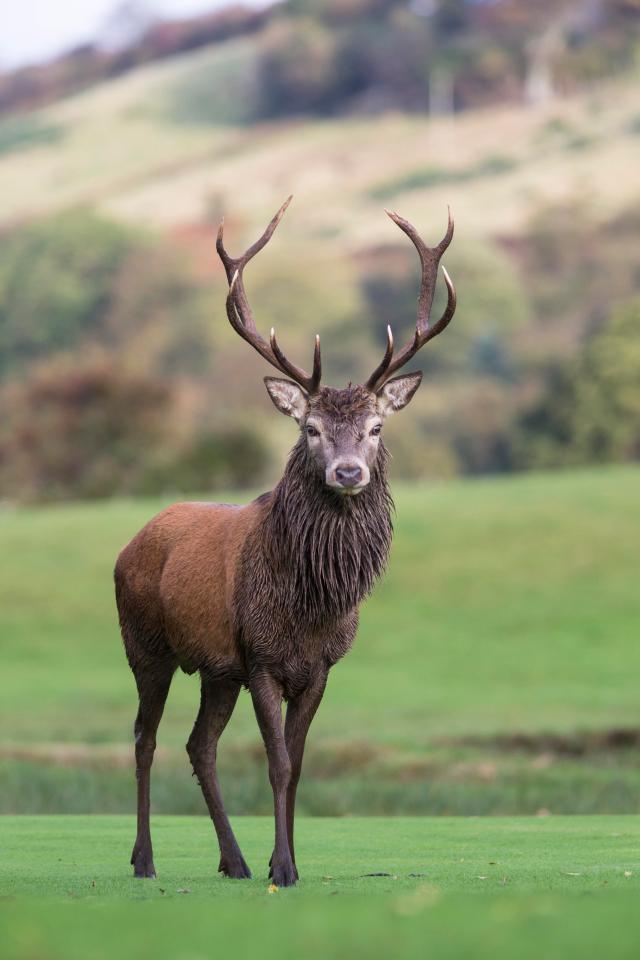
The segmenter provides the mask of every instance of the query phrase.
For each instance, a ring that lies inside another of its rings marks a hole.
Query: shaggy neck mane
[[[262,548],[279,590],[284,592],[291,609],[316,624],[349,613],[369,592],[386,565],[392,534],[391,512],[393,505],[387,482],[388,453],[382,443],[367,487],[355,496],[342,496],[327,487],[308,458],[306,442],[302,436],[291,452],[284,475],[275,489],[261,530]]]

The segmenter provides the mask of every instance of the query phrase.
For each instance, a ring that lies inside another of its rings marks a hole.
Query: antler
[[[430,249],[420,237],[412,224],[397,214],[386,210],[387,214],[412,241],[418,252],[422,266],[422,278],[419,298],[415,334],[394,357],[394,345],[391,327],[387,326],[387,345],[383,359],[366,383],[366,387],[374,392],[380,389],[393,373],[406,364],[424,344],[444,330],[452,318],[456,308],[456,293],[452,282],[444,266],[442,268],[448,292],[448,301],[444,312],[436,324],[429,326],[429,320],[436,287],[438,267],[442,256],[453,238],[454,224],[449,210],[448,215],[448,226],[444,237],[436,247]]]
[[[261,237],[239,258],[232,258],[225,249],[223,243],[223,235],[224,221],[221,222],[217,235],[216,248],[224,266],[229,286],[226,304],[227,315],[233,329],[245,340],[266,360],[278,370],[293,379],[310,395],[318,392],[321,376],[320,337],[316,336],[314,349],[313,370],[311,375],[287,359],[277,343],[274,327],[271,331],[269,344],[258,332],[246,294],[243,279],[243,270],[247,263],[267,244],[279,223],[291,200],[291,195],[284,203],[270,222]]]

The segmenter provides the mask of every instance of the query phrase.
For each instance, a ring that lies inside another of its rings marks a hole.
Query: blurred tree
[[[579,356],[565,364],[551,368],[543,395],[521,416],[515,446],[515,461],[517,466],[527,468],[640,459],[640,297],[616,309],[606,327],[589,340]]]
[[[217,432],[207,432],[195,437],[192,443],[169,459],[163,459],[150,466],[140,488],[145,492],[170,491],[189,494],[200,491],[253,488],[262,483],[271,463],[271,452],[262,434],[248,426],[225,426]]]
[[[578,362],[575,380],[575,445],[583,458],[598,462],[634,460],[640,459],[640,297],[616,309],[606,327],[590,341]]]
[[[266,117],[310,113],[327,113],[334,107],[337,92],[334,81],[335,38],[331,31],[311,18],[293,21],[281,20],[273,23],[262,38],[257,66],[257,78],[258,116]]]
[[[0,375],[21,367],[30,361],[75,344],[80,337],[98,330],[109,304],[112,283],[119,268],[137,241],[136,235],[126,228],[87,211],[72,211],[6,234],[0,238]]]
[[[25,501],[101,497],[115,493],[136,491],[148,460],[168,440],[172,394],[168,383],[156,378],[128,373],[118,368],[103,355],[95,355],[86,361],[75,356],[37,364],[21,382],[10,382],[2,388],[1,400],[3,415],[0,425],[0,496]]]
[[[20,501],[39,501],[102,497],[120,494],[172,492],[189,493],[211,489],[246,487],[261,483],[271,462],[270,451],[261,432],[230,417],[215,430],[199,428],[190,417],[185,418],[178,387],[165,378],[124,368],[103,352],[93,350],[88,358],[72,355],[34,365],[25,379],[7,382],[0,391],[3,416],[0,426],[0,497]]]
[[[624,211],[608,222],[600,223],[586,201],[580,198],[574,201],[542,207],[535,215],[526,234],[514,243],[513,254],[534,321],[522,334],[516,352],[522,365],[541,377],[549,367],[551,358],[555,363],[572,358],[587,340],[605,326],[611,314],[612,304],[630,299],[638,289],[637,240],[640,229],[640,213],[634,207]]]
[[[340,34],[336,62],[336,107],[368,111],[395,108],[426,111],[428,103],[428,80],[430,59],[433,55],[431,40],[432,34],[427,25],[406,10],[397,10],[384,23],[369,19]]]
[[[90,343],[99,343],[113,351],[127,351],[129,364],[160,374],[203,374],[209,369],[212,349],[209,291],[204,278],[197,276],[184,245],[137,233],[131,229],[87,211],[74,211],[7,233],[0,240],[0,378],[25,369],[30,362]]]
[[[205,376],[211,369],[213,348],[212,295],[210,278],[197,276],[187,250],[173,240],[158,238],[132,250],[122,262],[112,281],[108,303],[99,332],[99,339],[106,346],[116,351],[127,351],[129,365],[135,363],[137,368],[168,376],[188,375]],[[220,306],[224,303],[224,290],[215,288]]]

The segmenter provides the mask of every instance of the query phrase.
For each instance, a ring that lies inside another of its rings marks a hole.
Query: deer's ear
[[[418,372],[399,376],[388,381],[377,393],[380,414],[385,417],[404,408],[411,400],[420,385],[422,378],[422,373]]]
[[[279,378],[265,377],[264,382],[268,392],[276,408],[282,413],[293,418],[299,423],[306,414],[308,405],[307,396],[300,386],[291,381]]]

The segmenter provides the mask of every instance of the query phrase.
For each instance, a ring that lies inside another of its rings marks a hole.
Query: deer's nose
[[[362,481],[362,471],[360,467],[348,467],[337,467],[335,470],[335,476],[338,483],[347,488],[356,486]]]

